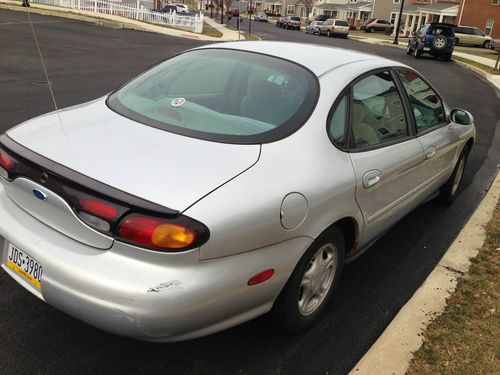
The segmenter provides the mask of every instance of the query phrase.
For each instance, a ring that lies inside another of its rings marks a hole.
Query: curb
[[[421,286],[402,308],[377,340],[351,371],[349,375],[405,374],[413,357],[413,353],[419,349],[424,340],[424,332],[428,324],[445,310],[447,303],[447,299],[454,291],[457,285],[458,279],[467,274],[472,259],[477,255],[485,240],[486,234],[484,227],[492,217],[494,209],[500,197],[500,174],[498,173],[487,194],[445,254],[437,265]]]

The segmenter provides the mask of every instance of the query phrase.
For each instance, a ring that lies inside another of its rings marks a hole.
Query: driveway
[[[312,36],[301,32],[278,29],[273,25],[252,22],[252,30],[268,39],[315,42],[374,53],[406,63],[416,68],[434,83],[451,106],[470,110],[476,117],[478,136],[464,179],[465,190],[452,206],[444,207],[432,201],[413,212],[391,230],[368,252],[346,269],[337,292],[319,323],[303,335],[288,335],[277,330],[263,317],[240,326],[208,337],[177,344],[151,344],[114,336],[91,327],[51,308],[23,289],[2,271],[0,275],[0,372],[9,374],[32,373],[77,373],[240,374],[344,374],[352,368],[432,270],[478,204],[496,171],[500,151],[499,131],[500,108],[498,95],[486,81],[454,64],[425,59],[417,60],[407,56],[401,50],[368,45],[354,41]],[[147,67],[182,50],[200,45],[199,42],[134,31],[109,29],[66,19],[32,15],[47,69],[59,107],[69,106],[104,95]],[[30,27],[25,13],[2,11],[0,15],[0,130],[4,131],[22,121],[54,109]]]

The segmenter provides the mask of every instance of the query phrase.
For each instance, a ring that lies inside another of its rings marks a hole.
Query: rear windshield
[[[300,18],[298,17],[291,17],[291,20],[296,21],[300,21]]]
[[[454,36],[454,32],[453,28],[446,26],[438,26],[434,25],[429,32],[429,34],[436,35],[442,35],[448,37],[452,37]]]
[[[342,26],[349,26],[348,22],[343,20],[336,20],[335,23],[335,25]]]
[[[143,124],[167,131],[198,138],[229,143],[257,143],[270,142],[287,136],[300,127],[307,119],[314,108],[319,94],[317,79],[310,71],[289,61],[256,53],[216,48],[190,51],[176,56],[161,63],[135,78],[111,95],[107,101],[108,106],[117,113]]]

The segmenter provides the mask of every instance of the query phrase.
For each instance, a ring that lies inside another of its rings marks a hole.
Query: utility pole
[[[252,0],[250,0],[250,8],[248,10],[249,26],[248,33],[251,34],[251,20],[253,12],[252,7]]]
[[[221,8],[221,24],[225,23],[224,22],[224,5],[223,0],[220,0]]]
[[[400,28],[402,15],[404,4],[404,0],[401,0],[401,4],[399,14],[398,21],[396,27],[395,35],[394,39],[393,44],[398,44],[398,39]]]

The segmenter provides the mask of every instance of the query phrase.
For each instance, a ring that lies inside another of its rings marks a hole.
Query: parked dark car
[[[287,29],[291,29],[300,30],[301,25],[301,21],[300,17],[294,16],[287,16],[286,18],[285,16],[283,23],[283,27]]]
[[[327,15],[326,15],[322,14],[324,15],[318,15],[313,19],[316,21],[321,21],[323,22],[332,17]]]
[[[430,23],[428,24],[424,24],[417,32],[413,33],[408,42],[406,50],[408,55],[413,55],[418,59],[423,53],[427,53],[435,57],[440,57],[447,61],[450,60],[454,49],[455,41],[455,25],[442,23]]]
[[[239,9],[235,8],[234,8],[227,10],[226,13],[228,16],[236,17],[239,17],[240,16],[240,12]]]

